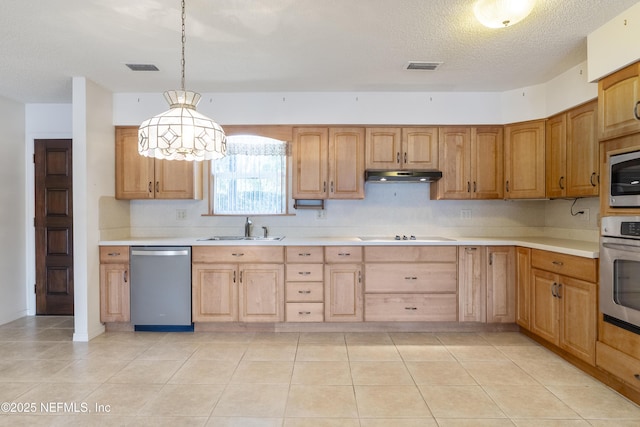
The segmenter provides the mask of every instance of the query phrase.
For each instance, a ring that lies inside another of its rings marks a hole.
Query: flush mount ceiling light
[[[181,89],[164,92],[164,97],[170,105],[170,109],[145,121],[140,125],[138,133],[138,150],[141,155],[160,159],[198,161],[222,158],[226,153],[226,137],[222,127],[209,118],[197,112],[196,107],[201,97],[198,93],[185,90],[185,1],[181,1],[182,12],[181,19],[182,23]]]
[[[534,7],[535,0],[478,0],[474,7],[474,13],[477,19],[485,26],[491,28],[501,28],[514,25],[528,16]]]

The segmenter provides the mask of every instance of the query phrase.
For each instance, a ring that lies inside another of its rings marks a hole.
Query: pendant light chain
[[[185,22],[186,17],[185,8],[185,0],[182,0],[181,4],[182,10],[181,20],[182,24],[182,28],[181,29],[182,33],[181,44],[182,42],[181,61],[181,88],[184,92],[185,88],[185,45],[186,41]]]

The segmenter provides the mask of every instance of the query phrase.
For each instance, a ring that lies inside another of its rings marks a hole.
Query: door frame
[[[27,132],[25,140],[25,185],[26,205],[25,210],[27,219],[25,230],[25,254],[26,281],[25,285],[26,305],[27,310],[25,314],[29,316],[35,316],[36,312],[36,295],[34,291],[34,286],[36,282],[35,229],[34,223],[35,215],[35,165],[34,161],[35,149],[35,140],[40,139],[70,139],[73,141],[72,133],[31,133]]]

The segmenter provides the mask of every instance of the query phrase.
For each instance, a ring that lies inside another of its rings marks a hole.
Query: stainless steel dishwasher
[[[159,246],[131,246],[130,251],[130,281],[131,321],[136,330],[179,331],[193,331],[193,326],[191,316],[191,247]]]

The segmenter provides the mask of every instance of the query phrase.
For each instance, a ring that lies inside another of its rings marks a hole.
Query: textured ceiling
[[[186,88],[201,92],[324,91],[503,91],[545,82],[585,60],[587,35],[638,1],[634,0],[539,0],[529,18],[510,28],[493,30],[483,27],[473,18],[473,0],[187,0]],[[113,92],[160,92],[180,87],[180,0],[0,0],[0,96],[24,102],[71,102],[71,77],[84,76]],[[411,60],[444,62],[436,71],[408,71],[403,68]],[[132,72],[124,63],[153,63],[160,72]]]

